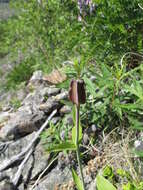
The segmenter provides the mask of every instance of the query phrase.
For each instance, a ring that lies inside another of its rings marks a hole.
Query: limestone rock
[[[43,102],[44,100],[44,95],[43,97],[39,90],[35,90],[34,92],[28,94],[24,100],[23,99],[22,105],[31,105],[35,106]]]
[[[38,111],[32,114],[30,113],[19,111],[14,114],[16,115],[13,115],[6,125],[0,129],[0,139],[2,139],[4,140],[8,138],[9,139],[15,139],[37,130],[42,124],[44,119],[44,113],[40,111]]]
[[[66,91],[63,92],[52,98],[56,101],[59,101],[64,100],[68,98],[68,92]]]
[[[73,125],[73,119],[71,115],[72,114],[69,114],[65,116],[65,125]]]
[[[40,92],[43,97],[46,96],[46,98],[57,95],[60,91],[60,89],[59,88],[51,87],[46,87],[42,90],[40,91],[42,92]]]
[[[40,70],[36,71],[35,71],[32,76],[30,80],[30,82],[34,83],[38,81],[38,82],[41,81],[42,81],[43,76],[43,72]]]
[[[31,133],[33,134],[27,135],[27,136],[22,138],[15,141],[11,141],[11,143],[9,143],[5,149],[5,151],[1,154],[0,155],[0,163],[6,159],[9,159],[13,156],[19,153],[23,150],[23,147],[24,149],[33,138],[35,136],[35,132]]]
[[[61,105],[60,106],[59,102],[55,101],[52,99],[48,99],[47,102],[44,103],[39,106],[39,110],[46,112],[44,113],[49,113],[53,111],[54,109],[58,109]]]
[[[63,170],[61,170],[56,167],[57,168],[55,168],[46,176],[44,180],[39,183],[34,189],[35,190],[54,190],[55,186],[58,184],[66,183],[67,182],[72,178],[71,173],[71,172],[67,167]]]
[[[96,180],[93,180],[89,186],[88,189],[92,190],[96,190],[97,189],[96,186]]]
[[[32,180],[36,178],[47,166],[49,161],[50,155],[50,154],[45,152],[43,146],[40,144],[38,144],[35,149],[34,153],[33,154],[25,165],[25,167],[22,174],[23,176],[24,183],[25,182],[29,181],[27,180]]]
[[[134,147],[136,151],[143,151],[143,141],[139,140],[136,140],[134,143]]]
[[[43,171],[48,164],[50,156],[47,152],[46,154],[43,147],[40,142],[36,147],[33,153],[26,164],[22,173],[22,178],[24,183],[25,183],[29,180],[33,180],[36,176]],[[16,141],[10,143],[2,154],[0,154],[0,163],[4,162],[6,160],[4,159],[9,159],[13,156],[19,154],[29,143],[34,138],[35,134],[35,132],[33,132],[33,133]],[[16,164],[4,172],[0,175],[1,179],[7,178],[6,177],[6,176],[11,179],[13,177],[17,170],[17,164]]]
[[[66,105],[65,105],[59,110],[60,114],[63,114],[61,115],[71,113],[72,110],[70,106]]]
[[[51,123],[55,125],[55,124],[59,123],[57,122],[61,120],[61,117],[56,116],[58,117],[53,117],[51,121]]]
[[[0,185],[0,190],[18,190],[18,189],[14,187],[14,185],[7,180],[5,180],[1,182]]]

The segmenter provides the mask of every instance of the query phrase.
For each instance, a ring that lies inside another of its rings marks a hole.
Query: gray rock
[[[16,111],[23,113],[27,112],[25,113],[30,114],[31,114],[36,110],[37,112],[37,107],[36,107],[33,105],[27,104],[29,105],[25,105],[17,109],[19,110]]]
[[[95,181],[94,179],[88,187],[89,190],[96,190],[97,189],[96,186],[96,178]]]
[[[18,189],[14,187],[14,185],[7,180],[5,180],[1,182],[0,185],[0,190],[16,190]]]
[[[44,103],[39,106],[39,110],[46,112],[44,113],[49,113],[53,111],[55,109],[57,109],[61,106],[59,102],[52,99],[48,99],[47,102]]]
[[[43,72],[40,70],[36,71],[35,71],[32,76],[27,86],[27,87],[30,91],[38,87],[40,86],[38,85],[42,85],[43,81]]]
[[[73,125],[73,119],[71,115],[71,114],[67,115],[66,114],[64,121],[66,126],[67,125]]]
[[[33,133],[29,135],[16,141],[10,143],[6,146],[3,146],[3,149],[1,149],[0,156],[0,162],[1,164],[6,160],[12,159],[10,158],[20,153],[29,143],[33,138],[35,134]],[[1,173],[1,178],[9,178],[13,179],[12,178],[15,174],[17,170],[17,164],[16,164],[11,168],[10,168],[7,170]]]
[[[8,112],[0,112],[0,123],[8,120],[8,118],[9,120],[12,114]]]
[[[27,136],[15,141],[11,141],[11,143],[6,147],[5,151],[1,154],[0,155],[0,163],[6,159],[8,159],[17,154],[23,150],[23,148],[25,148],[33,138],[35,136],[35,132],[31,133],[33,134],[27,135]]]
[[[86,145],[88,145],[89,141],[89,137],[87,133],[84,133],[83,138],[83,143]]]
[[[57,117],[59,116],[52,118],[51,123],[55,125],[56,124],[58,123],[59,120],[60,122],[61,118],[62,117]]]
[[[18,188],[18,190],[25,190],[24,184],[22,183],[21,183]]]
[[[43,76],[43,72],[40,70],[36,71],[35,71],[32,76],[30,80],[30,82],[33,81],[31,82],[38,80],[42,80]]]
[[[68,95],[68,93],[67,92],[63,92],[55,96],[50,97],[47,101],[39,106],[39,110],[46,112],[44,113],[49,113],[53,111],[54,109],[58,109],[61,107],[62,103],[59,101],[66,99],[67,99]]]
[[[91,128],[92,132],[96,132],[97,130],[97,126],[94,124],[92,124]]]
[[[52,98],[56,101],[66,100],[68,97],[68,93],[69,92],[65,91],[61,93],[56,96],[55,96]]]
[[[23,174],[23,180],[26,182],[30,180],[33,180],[45,169],[48,164],[50,156],[50,154],[46,153],[45,152],[43,146],[40,144],[38,144],[33,154],[30,158],[26,164],[22,174]]]
[[[136,151],[143,151],[143,141],[139,140],[136,140],[134,143],[134,147]]]
[[[18,97],[18,100],[22,101],[26,96],[27,95],[26,88],[22,88],[16,92],[16,97]]]
[[[72,178],[71,173],[71,172],[67,167],[63,170],[61,170],[56,167],[57,168],[55,168],[46,176],[44,180],[39,183],[37,187],[34,188],[34,190],[54,190],[54,187],[58,184],[66,183],[67,182]]]
[[[12,107],[8,104],[6,106],[5,104],[2,108],[2,111],[5,112],[10,111]]]
[[[53,96],[53,97],[59,93],[60,89],[52,87],[48,87],[42,88],[39,87],[37,88],[32,92],[28,94],[24,100],[23,99],[22,105],[31,105],[35,107],[39,107],[37,106],[44,102],[49,98],[47,97]],[[55,101],[54,97],[53,100],[54,101]]]
[[[44,97],[45,95],[48,99],[48,97],[57,95],[60,91],[60,89],[59,88],[51,87],[46,87],[40,91],[40,94]]]
[[[64,114],[66,114],[71,113],[72,109],[70,106],[66,105],[65,105],[60,109],[59,113],[63,115]]]
[[[45,169],[48,164],[50,156],[47,152],[46,154],[43,147],[40,142],[36,147],[34,152],[30,157],[26,164],[22,173],[22,178],[25,183],[29,180],[33,180],[37,176]],[[6,160],[4,159],[9,159],[13,156],[19,154],[29,143],[34,138],[35,134],[35,132],[31,133],[33,134],[28,135],[25,137],[13,142],[9,144],[3,153],[4,154],[0,154],[0,163],[1,163]],[[17,170],[17,164],[16,164],[1,174],[1,178],[6,178],[6,176],[12,179],[15,174]]]
[[[44,96],[42,96],[42,93],[41,95],[39,90],[35,90],[34,92],[28,94],[24,100],[23,99],[22,105],[31,105],[36,106],[43,102],[44,100]]]
[[[65,130],[63,130],[62,132],[61,130],[60,137],[63,142],[65,139]]]
[[[7,139],[11,140],[12,139],[19,138],[20,136],[24,136],[26,134],[31,133],[36,130],[42,125],[44,118],[44,113],[40,111],[38,111],[34,113],[33,114],[21,111],[19,111],[14,114],[8,122],[7,124],[0,129],[0,139],[6,140]]]

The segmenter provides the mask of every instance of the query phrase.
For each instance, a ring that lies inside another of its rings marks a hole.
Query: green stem
[[[83,174],[82,167],[80,159],[79,143],[79,114],[80,106],[77,106],[76,104],[76,152],[77,156],[78,164],[80,170],[80,174],[82,182],[83,190],[85,190],[85,186]]]

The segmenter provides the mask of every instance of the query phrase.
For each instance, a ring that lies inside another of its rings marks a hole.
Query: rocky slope
[[[70,168],[65,162],[68,163],[69,157],[65,158],[63,154],[59,154],[57,159],[52,165],[43,175],[37,185],[33,186],[36,181],[42,172],[49,164],[51,158],[51,154],[46,154],[40,139],[41,138],[37,138],[33,146],[26,152],[21,156],[16,159],[14,158],[18,155],[29,145],[31,141],[35,138],[36,134],[51,113],[55,110],[57,110],[56,114],[51,118],[51,122],[55,124],[64,117],[65,119],[65,125],[72,122],[72,119],[70,114],[71,108],[62,104],[60,100],[66,100],[68,97],[68,92],[64,90],[56,88],[55,86],[49,84],[43,80],[43,75],[41,71],[36,71],[33,75],[26,88],[26,92],[22,97],[23,99],[20,107],[16,110],[9,106],[5,106],[0,113],[0,182],[0,190],[8,190],[17,189],[21,190],[25,189],[32,190],[39,190],[73,189],[73,185]],[[16,186],[12,185],[15,181],[17,173],[30,149],[32,150],[30,155],[26,161],[22,169]],[[90,184],[91,180],[88,176],[86,181]],[[59,184],[65,184],[60,187]],[[68,182],[69,186],[65,183]]]

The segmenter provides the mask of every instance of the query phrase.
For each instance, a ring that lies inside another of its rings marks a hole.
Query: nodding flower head
[[[70,84],[69,94],[69,98],[72,103],[77,105],[78,107],[80,104],[84,104],[86,101],[85,85],[84,81],[81,79],[77,79],[79,80],[72,80]]]

